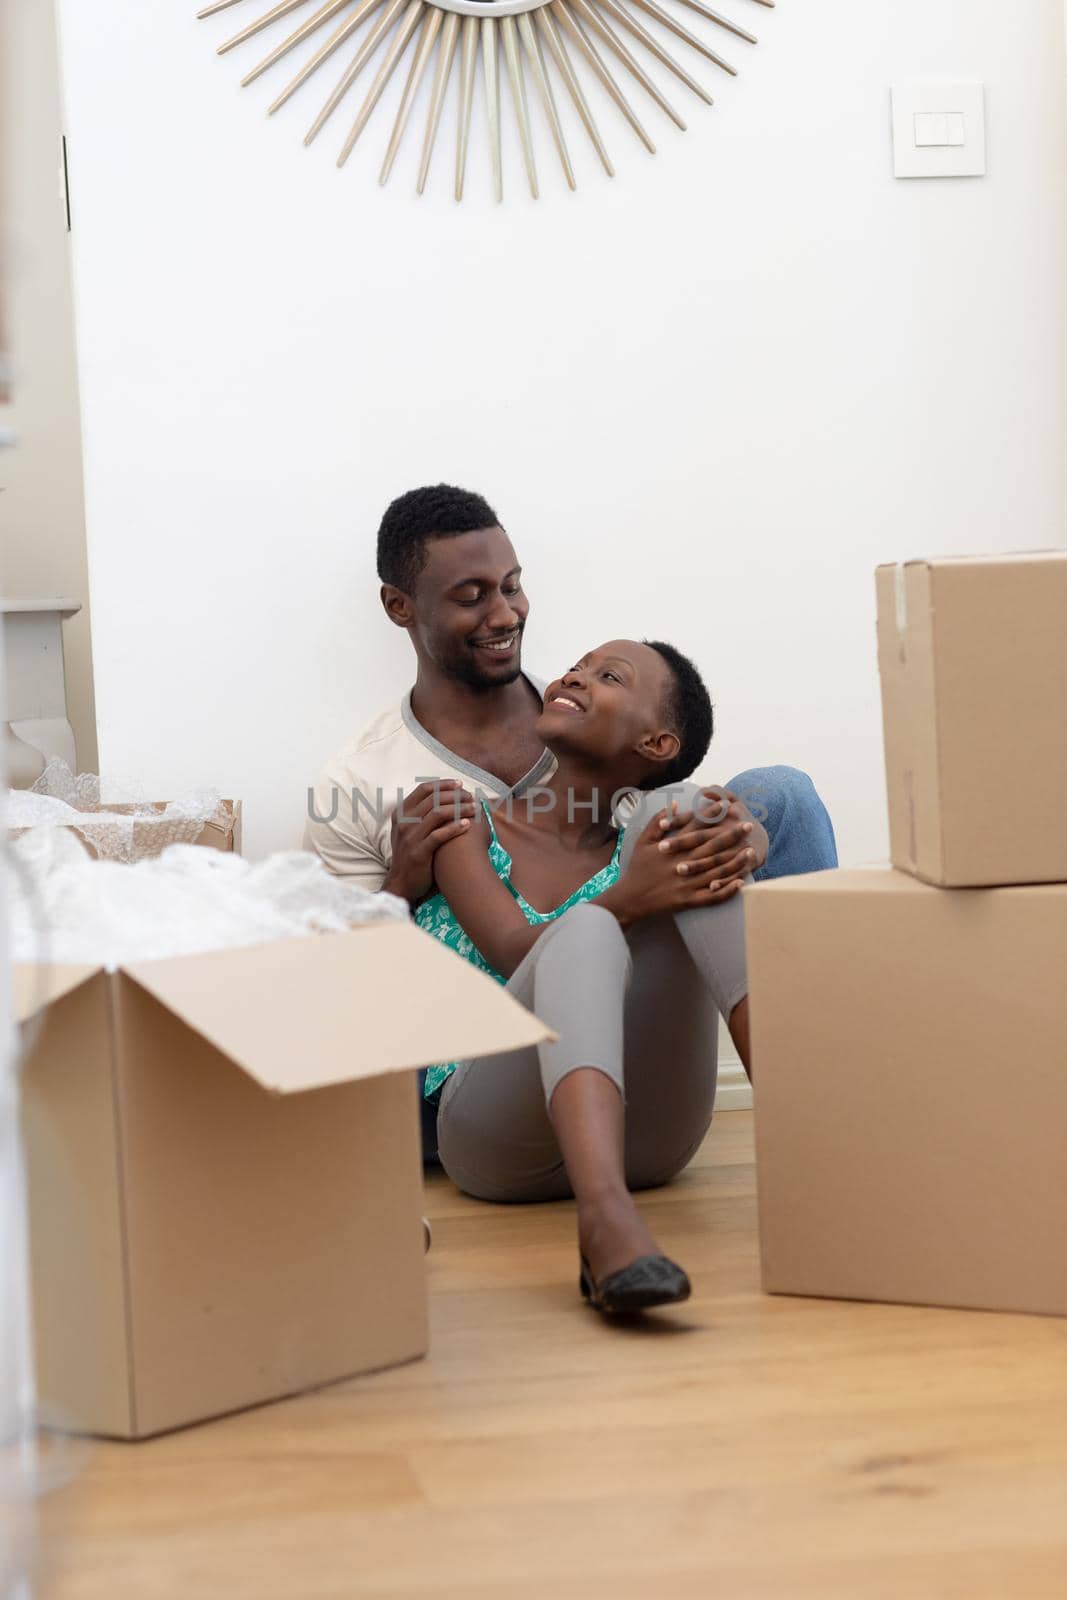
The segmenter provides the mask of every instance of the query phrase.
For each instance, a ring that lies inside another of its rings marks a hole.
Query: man
[[[390,504],[379,528],[377,550],[382,603],[389,620],[408,632],[418,660],[415,685],[399,704],[384,712],[329,762],[310,797],[305,846],[317,852],[329,870],[417,904],[432,888],[434,851],[466,826],[478,796],[519,795],[545,778],[555,764],[533,729],[541,708],[541,684],[521,669],[522,638],[529,608],[518,558],[494,511],[480,495],[445,485],[412,490]],[[835,867],[837,859],[832,823],[809,777],[794,769],[780,766],[749,770],[733,778],[709,810],[708,842],[700,853],[727,869],[722,893],[734,893],[738,877],[751,872],[757,879]]]

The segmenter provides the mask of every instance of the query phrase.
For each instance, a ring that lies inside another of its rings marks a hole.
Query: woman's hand
[[[702,822],[694,824],[693,813],[679,810],[673,801],[670,810],[651,819],[642,831],[626,868],[618,883],[599,897],[597,903],[612,911],[624,928],[643,917],[722,903],[737,893],[745,876],[756,862],[750,847],[738,843],[749,835],[741,832],[734,840],[733,829],[745,829],[749,824],[731,822],[726,834]]]
[[[672,801],[672,810],[658,819],[665,841],[665,853],[682,855],[691,872],[698,863],[713,867],[715,876],[723,882],[752,873],[765,863],[768,852],[768,837],[762,825],[755,821],[741,800],[728,791],[712,786],[701,791],[702,800],[692,811],[680,812]]]

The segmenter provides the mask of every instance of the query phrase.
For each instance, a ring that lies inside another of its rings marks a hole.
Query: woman
[[[439,1097],[438,1131],[441,1162],[461,1190],[493,1201],[537,1201],[573,1195],[577,1202],[582,1294],[599,1310],[621,1313],[685,1299],[690,1291],[685,1272],[664,1256],[642,1220],[630,1191],[666,1182],[685,1166],[705,1135],[715,1101],[717,1010],[725,1017],[746,1070],[750,1065],[742,912],[738,889],[755,864],[750,819],[715,833],[701,790],[684,782],[706,754],[712,731],[712,705],[695,666],[663,642],[613,641],[591,652],[546,691],[538,730],[559,763],[551,779],[534,792],[491,804],[435,857],[436,893],[418,908],[415,921],[501,982],[560,1036],[538,1047],[430,1069],[424,1093]],[[621,790],[635,805],[621,834],[613,824]]]

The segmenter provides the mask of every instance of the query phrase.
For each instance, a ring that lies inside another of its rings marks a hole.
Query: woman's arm
[[[721,903],[740,888],[741,878],[733,875],[723,880],[722,855],[709,855],[709,830],[706,824],[687,828],[691,813],[680,813],[681,838],[669,833],[670,850],[661,850],[664,839],[660,816],[653,817],[643,830],[628,867],[617,882],[593,902],[614,914],[624,930],[643,917]],[[439,847],[433,859],[435,881],[464,930],[489,965],[508,979],[548,924],[529,924],[508,888],[497,875],[488,855],[490,833],[483,811],[468,830]],[[738,842],[724,832],[722,837],[732,855]]]
[[[506,978],[510,977],[546,926],[529,924],[512,894],[493,868],[488,852],[490,836],[483,811],[464,833],[441,846],[434,855],[434,873],[437,886],[451,906],[460,924],[488,964]]]

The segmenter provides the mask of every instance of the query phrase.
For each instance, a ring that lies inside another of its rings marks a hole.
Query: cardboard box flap
[[[1006,564],[1042,561],[1067,561],[1067,550],[1057,547],[1028,550],[984,552],[968,555],[944,555],[926,558],[913,558],[905,564],[910,565],[920,564],[933,567],[970,566],[976,563],[991,564]]]
[[[1057,561],[1067,560],[1067,549],[1060,547],[1046,547],[1029,550],[982,552],[967,554],[943,554],[935,556],[906,558],[903,562],[881,562],[876,568],[876,574],[883,571],[891,573],[897,567],[959,567],[982,563],[986,565],[1050,560]]]
[[[348,932],[129,964],[122,971],[242,1068],[265,1089],[286,1094],[461,1058],[517,1049],[556,1036],[492,980],[410,923],[377,923]]]
[[[777,898],[784,894],[792,896],[811,892],[822,898],[829,894],[868,894],[872,892],[909,895],[938,894],[939,890],[904,872],[896,871],[889,864],[873,863],[863,867],[830,869],[799,874],[745,885],[743,891],[744,903],[749,906],[755,898],[762,901],[771,896]]]
[[[78,987],[101,969],[99,964],[64,964],[50,965],[42,964],[16,964],[14,968],[14,999],[16,1019],[20,1024]]]

